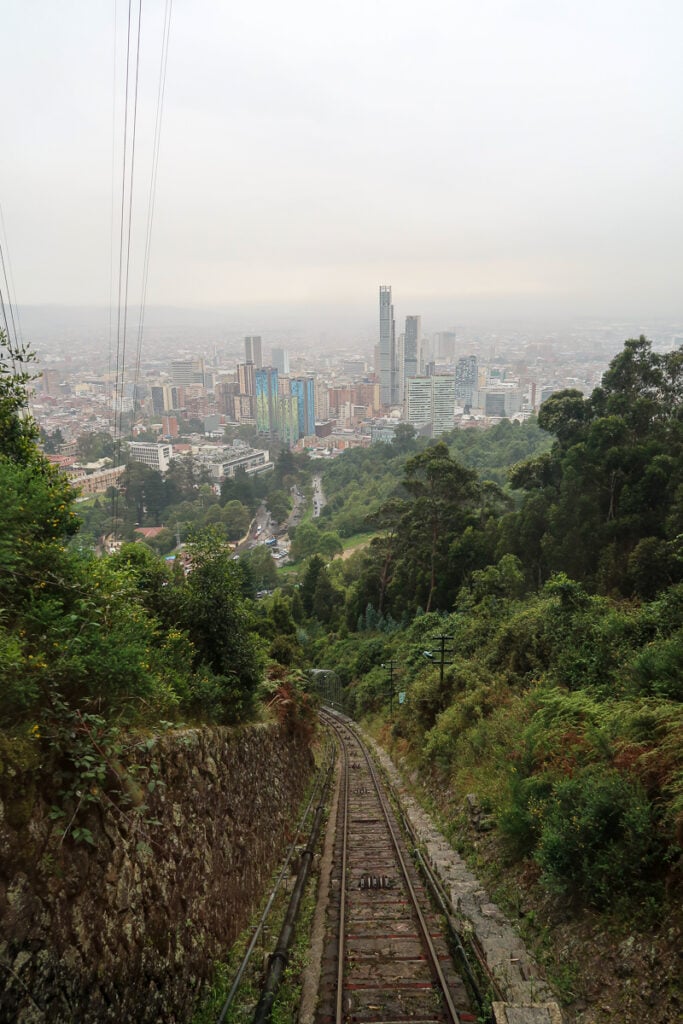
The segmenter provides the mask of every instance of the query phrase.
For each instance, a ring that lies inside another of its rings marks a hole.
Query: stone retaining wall
[[[215,960],[223,956],[245,924],[288,840],[288,825],[302,797],[313,766],[306,742],[276,726],[253,726],[236,730],[209,728],[167,733],[141,754],[137,781],[146,803],[144,814],[129,815],[94,804],[86,819],[95,843],[60,841],[35,771],[17,772],[0,762],[0,861],[0,1021],[21,1024],[98,1024],[105,1021],[135,1024],[188,1022]],[[144,819],[158,819],[159,824],[142,824]]]

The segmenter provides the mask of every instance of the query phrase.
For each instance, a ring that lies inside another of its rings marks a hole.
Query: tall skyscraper
[[[278,371],[270,366],[255,371],[256,405],[256,421],[258,432],[275,436],[278,432]]]
[[[435,350],[434,354],[436,358],[450,362],[454,360],[455,356],[456,334],[454,331],[442,331],[435,334]]]
[[[394,312],[391,297],[391,286],[379,286],[380,337],[378,352],[378,372],[380,383],[380,399],[383,406],[397,405],[398,397],[397,364]]]
[[[397,362],[398,400],[400,404],[405,404],[407,392],[407,381],[422,374],[422,357],[421,316],[407,316],[405,323],[405,331],[399,336],[397,348]]]
[[[407,381],[406,386],[405,415],[406,420],[420,431],[432,423],[433,415],[432,388],[432,377],[415,377]]]
[[[436,375],[432,377],[432,437],[439,437],[442,433],[452,430],[454,426],[455,401],[454,396],[454,374]]]
[[[167,411],[178,408],[179,404],[178,388],[171,385],[165,384],[163,385],[153,385],[151,388],[152,410],[155,415],[160,415]]]
[[[271,354],[271,363],[281,376],[288,376],[290,371],[289,368],[289,355],[286,349],[273,347]]]
[[[315,392],[315,419],[321,421],[325,421],[329,419],[330,413],[330,407],[328,389],[327,385],[321,378],[316,378],[314,386]]]
[[[400,403],[404,402],[405,396],[405,386],[406,380],[405,369],[405,333],[401,333],[398,337],[396,346],[397,360],[397,379],[398,399]]]
[[[312,436],[315,432],[314,378],[310,377],[300,377],[290,379],[290,393],[298,398],[298,411],[299,437]]]
[[[153,386],[151,388],[152,412],[156,415],[162,415],[166,407],[164,399],[164,390],[163,386]]]
[[[262,368],[262,340],[261,336],[246,336],[244,340],[245,344],[245,362],[249,363],[253,363],[256,368]]]
[[[255,367],[252,361],[242,364],[238,364],[237,370],[240,393],[247,395],[255,396],[256,392],[255,383]]]
[[[403,368],[404,370],[404,380],[413,377],[420,375],[421,353],[421,316],[407,316],[405,323]]]
[[[285,444],[291,447],[298,439],[301,436],[299,430],[299,406],[298,397],[294,394],[278,395],[278,437]]]
[[[472,355],[467,357],[463,357],[458,360],[455,370],[455,397],[457,404],[464,407],[472,405],[474,396],[478,386],[478,362],[476,356]]]

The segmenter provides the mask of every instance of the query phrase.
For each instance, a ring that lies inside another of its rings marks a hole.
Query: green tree
[[[297,463],[295,454],[290,448],[282,448],[276,458],[274,476],[279,488],[288,488],[292,486],[297,479],[298,471]]]
[[[0,331],[0,491],[2,498],[0,505],[0,603],[12,617],[24,601],[31,601],[31,595],[45,588],[47,579],[57,579],[67,558],[63,542],[78,531],[79,520],[71,508],[75,493],[64,475],[51,465],[37,447],[38,429],[32,417],[27,414],[28,389],[33,378],[30,368],[33,358],[29,349],[9,345]]]
[[[238,501],[242,504],[253,514],[258,505],[252,478],[248,476],[244,468],[237,468],[234,477],[227,477],[221,485],[220,503],[224,505],[231,501]]]
[[[320,539],[320,533],[316,526],[310,522],[303,522],[293,530],[289,532],[292,539],[290,550],[291,557],[295,562],[309,557],[318,551]]]
[[[40,429],[40,436],[44,452],[49,455],[53,455],[58,454],[60,446],[64,443],[64,438],[60,428],[56,428],[49,436],[44,430]]]
[[[207,526],[211,525],[214,526],[223,522],[222,510],[218,504],[212,504],[207,508],[206,508],[202,517],[202,524]]]
[[[243,555],[242,559],[250,568],[253,580],[254,592],[274,589],[277,582],[277,570],[269,548],[264,545],[259,545]]]
[[[164,480],[166,491],[167,505],[176,505],[183,501],[194,501],[196,489],[200,481],[200,477],[195,464],[190,457],[173,458],[165,475]]]
[[[340,610],[344,602],[343,594],[334,587],[324,566],[317,575],[311,606],[313,615],[322,623],[329,626],[336,621]]]
[[[614,358],[600,385],[588,399],[575,391],[559,392],[542,405],[538,424],[556,436],[552,451],[515,469],[511,484],[525,489],[529,495],[516,515],[509,518],[504,530],[514,552],[532,567],[537,584],[551,571],[562,571],[603,593],[651,595],[669,581],[680,579],[683,567],[675,560],[664,573],[666,542],[674,541],[677,534],[677,493],[683,481],[683,433],[680,416],[683,387],[683,357],[680,351],[663,354],[653,353],[651,344],[643,337],[626,341],[623,351]],[[643,544],[647,541],[656,554],[649,579]]]
[[[266,503],[269,511],[276,522],[283,522],[287,517],[292,507],[292,503],[290,498],[286,492],[282,490],[275,490],[268,495]]]
[[[163,556],[169,554],[176,546],[176,536],[174,532],[167,528],[163,528],[156,536],[149,538],[146,542],[154,551]]]
[[[342,554],[344,549],[338,534],[332,531],[327,531],[320,535],[317,546],[318,552],[330,560],[338,555]]]
[[[201,533],[187,546],[191,569],[175,591],[177,622],[187,633],[195,649],[195,668],[204,665],[209,667],[219,684],[218,714],[225,720],[243,716],[249,709],[262,669],[262,655],[255,635],[250,631],[251,619],[242,595],[242,574],[238,565],[232,561],[230,549],[215,531],[210,528]]]
[[[240,502],[236,500],[231,500],[226,503],[223,509],[222,516],[222,521],[224,525],[228,539],[231,541],[237,541],[244,537],[249,529],[250,517],[248,509]]]
[[[405,454],[416,451],[417,430],[411,423],[398,423],[394,431],[394,435],[391,442],[391,446],[398,452]]]
[[[77,446],[80,459],[85,462],[94,462],[104,458],[108,458],[113,459],[115,454],[115,442],[111,435],[105,431],[97,431],[95,432],[88,432],[80,434],[77,439]]]
[[[159,507],[163,485],[160,473],[141,463],[131,461],[127,466],[122,479],[122,489],[125,495],[126,506],[134,516],[135,524],[141,526],[145,524],[148,501],[154,505],[153,513],[154,519],[158,519]]]
[[[409,497],[400,520],[400,540],[404,580],[413,579],[415,597],[428,613],[445,592],[443,570],[448,564],[448,551],[452,542],[469,522],[469,515],[476,507],[480,493],[475,472],[461,465],[452,458],[445,443],[439,442],[407,460],[402,485]]]
[[[311,617],[314,612],[314,598],[316,586],[319,574],[324,570],[324,561],[320,556],[314,555],[310,560],[304,574],[300,589],[301,602],[306,616]]]

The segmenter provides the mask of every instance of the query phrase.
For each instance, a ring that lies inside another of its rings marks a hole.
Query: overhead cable
[[[133,395],[133,408],[135,406],[140,370],[142,343],[146,306],[153,224],[156,196],[159,154],[168,57],[172,6],[172,0],[166,0],[162,40],[155,124],[153,143],[152,163],[147,208],[147,220],[143,266],[143,277],[138,329]]]

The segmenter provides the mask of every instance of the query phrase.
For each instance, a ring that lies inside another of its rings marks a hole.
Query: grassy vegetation
[[[368,545],[377,534],[376,531],[362,531],[343,539],[344,553],[355,551]]]

